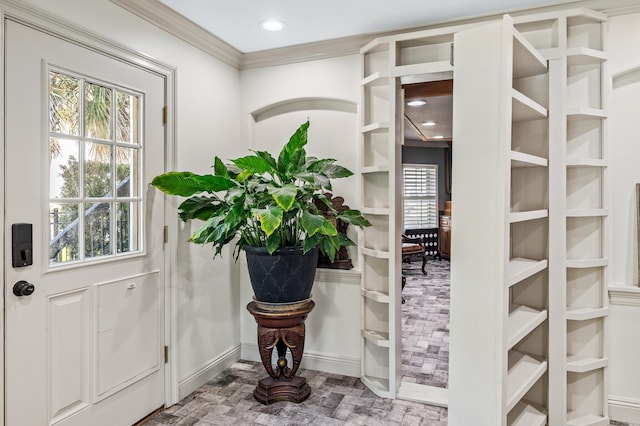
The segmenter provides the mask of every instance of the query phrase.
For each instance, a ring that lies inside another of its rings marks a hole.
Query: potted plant
[[[171,172],[154,177],[152,185],[168,194],[187,197],[179,206],[179,217],[185,221],[196,219],[205,221],[191,236],[190,242],[207,245],[211,244],[215,248],[214,256],[221,255],[222,247],[235,240],[234,255],[237,261],[240,251],[245,250],[250,277],[256,300],[271,303],[290,303],[309,299],[320,250],[333,260],[340,247],[355,245],[348,236],[338,231],[331,220],[327,219],[318,205],[326,206],[341,221],[361,228],[371,225],[358,210],[348,209],[337,212],[325,194],[331,190],[331,179],[349,177],[352,172],[336,163],[335,159],[320,159],[306,155],[308,121],[300,126],[281,150],[277,158],[264,151],[254,151],[249,155],[225,163],[216,155],[213,166],[214,174],[200,175],[189,172]]]

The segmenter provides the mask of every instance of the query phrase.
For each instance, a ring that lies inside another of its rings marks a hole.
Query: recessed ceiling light
[[[433,136],[433,139],[442,139],[445,137],[442,135],[437,135]]]
[[[279,31],[283,29],[286,25],[283,21],[277,20],[264,20],[259,23],[259,26],[263,29],[270,31]]]
[[[422,106],[426,104],[426,101],[422,100],[411,100],[406,103],[409,106]]]
[[[437,124],[433,121],[428,121],[420,124],[423,126],[434,126]]]

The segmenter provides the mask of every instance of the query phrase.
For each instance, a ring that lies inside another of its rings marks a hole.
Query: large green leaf
[[[312,236],[317,233],[325,235],[336,235],[337,231],[334,225],[322,215],[314,215],[307,211],[304,211],[301,218],[301,222],[302,226],[309,235]]]
[[[189,198],[180,204],[179,209],[179,215],[182,220],[185,221],[192,219],[196,219],[207,220],[211,217],[217,214],[225,214],[219,211],[224,208],[224,204],[219,203],[215,198],[202,196],[203,197],[196,196]]]
[[[268,192],[280,207],[286,211],[290,210],[294,204],[295,198],[298,192],[298,190],[296,186],[292,184],[288,184],[282,187],[268,186]]]
[[[274,206],[270,206],[269,208],[263,209],[255,209],[251,211],[257,216],[260,222],[261,228],[269,237],[273,232],[279,228],[282,222],[283,216],[283,211],[280,207]]]
[[[322,240],[322,244],[321,248],[329,258],[332,263],[335,259],[335,256],[340,246],[336,247],[331,238],[330,237]]]
[[[347,168],[334,164],[328,164],[321,173],[332,179],[337,178],[345,178],[354,174]]]
[[[231,160],[234,164],[243,170],[248,172],[261,174],[264,173],[271,173],[276,172],[272,166],[268,161],[263,158],[256,156],[247,156]]]
[[[320,234],[316,233],[316,234],[305,239],[303,249],[304,253],[306,253],[310,250],[317,246],[321,241],[322,240],[322,236]]]
[[[366,226],[371,226],[371,222],[370,222],[361,214],[359,210],[347,210],[342,212],[338,213],[337,218],[341,220],[346,223],[350,223],[351,225],[356,226],[362,228]]]
[[[276,161],[270,153],[265,151],[251,151],[255,153],[255,155],[264,160],[271,166],[273,170],[277,170],[277,165]]]
[[[229,179],[221,176],[205,175],[199,175],[189,172],[171,172],[154,177],[151,184],[166,193],[172,195],[189,196],[204,192],[214,192],[223,191],[235,187],[236,183]]]
[[[280,237],[278,233],[274,233],[268,237],[265,245],[269,254],[273,254],[280,246],[281,242]]]
[[[304,148],[307,142],[307,130],[309,126],[309,121],[307,121],[301,125],[291,137],[288,143],[284,146],[279,155],[278,160],[278,171],[282,174],[291,174],[304,163],[306,155]],[[302,164],[300,162],[302,159]]]
[[[343,222],[348,223],[361,228],[371,226],[371,223],[367,219],[362,216],[360,211],[351,209],[340,213],[337,216],[337,218],[341,219]]]
[[[214,160],[214,172],[216,176],[220,176],[224,177],[229,178],[229,174],[228,170],[226,166],[219,157],[216,156]]]

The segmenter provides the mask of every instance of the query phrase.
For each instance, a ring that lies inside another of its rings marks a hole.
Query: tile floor
[[[423,275],[420,269],[421,262],[402,263],[403,271],[406,278],[406,283],[403,293],[406,302],[402,305],[402,369],[405,380],[427,385],[444,388],[448,388],[449,332],[450,281],[450,265],[448,260],[429,260],[426,267],[427,275]]]
[[[356,378],[301,369],[298,375],[306,377],[312,389],[311,397],[302,403],[277,402],[266,406],[255,401],[252,394],[258,380],[267,376],[261,364],[247,361],[240,361],[214,379],[185,398],[179,403],[157,414],[144,422],[144,426],[178,425],[182,426],[243,425],[316,425],[320,426],[343,425],[364,425],[371,426],[404,425],[443,426],[447,425],[447,409],[405,401],[378,398],[372,393]]]
[[[280,402],[265,406],[254,400],[252,393],[258,380],[267,376],[262,365],[254,362],[240,361],[178,403],[144,421],[144,426],[174,425],[178,426],[247,425],[319,425],[323,426],[340,425],[405,425],[442,426],[447,425],[447,409],[405,401],[378,398],[356,378],[301,369],[299,375],[306,377],[312,389],[309,399],[299,404]],[[404,294],[406,301],[402,308],[403,334],[402,362],[403,373],[410,381],[441,387],[447,387],[448,376],[449,308],[449,261],[430,261],[427,266],[428,276],[423,276],[419,269],[420,263],[403,264],[407,278]],[[612,426],[640,426],[626,423],[611,421]]]

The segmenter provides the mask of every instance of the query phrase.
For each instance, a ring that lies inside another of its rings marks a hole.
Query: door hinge
[[[163,242],[166,243],[168,242],[169,236],[169,232],[168,227],[166,224],[163,229]]]
[[[168,363],[169,355],[169,350],[168,346],[165,345],[164,348],[164,363]]]
[[[452,42],[450,45],[450,65],[453,66],[454,66],[454,45]]]
[[[165,105],[162,110],[162,123],[165,124],[167,123],[168,111],[168,107]]]

